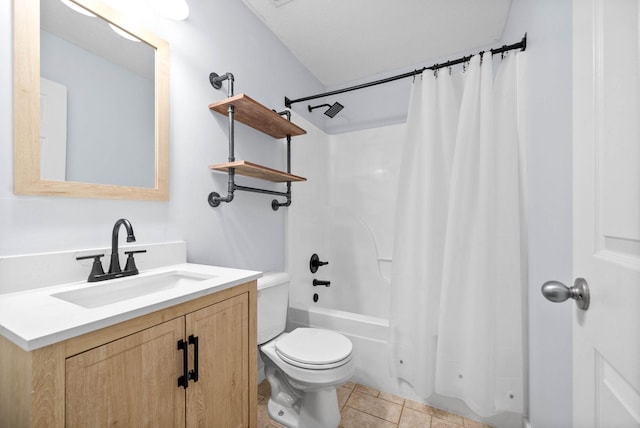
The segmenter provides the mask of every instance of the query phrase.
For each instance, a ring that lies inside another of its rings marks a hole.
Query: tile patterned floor
[[[349,382],[338,389],[338,399],[341,412],[340,428],[490,428],[488,425],[419,403],[390,394],[362,385]],[[258,387],[258,428],[282,428],[283,426],[270,419],[267,408],[267,402],[270,395],[270,388],[268,383],[265,379]]]

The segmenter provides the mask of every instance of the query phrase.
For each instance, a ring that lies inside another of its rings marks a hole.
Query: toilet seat
[[[298,328],[285,336],[277,340],[275,344],[275,349],[278,356],[284,361],[297,367],[315,370],[322,370],[342,366],[351,360],[353,346],[350,340],[341,334],[328,330],[312,328]]]

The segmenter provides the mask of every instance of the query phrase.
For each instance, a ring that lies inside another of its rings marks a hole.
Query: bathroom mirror
[[[168,87],[169,48],[167,43],[153,34],[138,27],[131,18],[118,13],[98,0],[73,0],[72,5],[80,5],[90,16],[72,10],[58,0],[14,0],[14,190],[16,194],[123,199],[168,200],[168,162],[169,140]],[[68,103],[64,95],[68,90]],[[41,22],[41,7],[44,18]]]

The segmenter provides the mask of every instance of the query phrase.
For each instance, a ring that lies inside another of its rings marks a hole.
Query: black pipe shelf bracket
[[[229,136],[229,153],[228,162],[221,164],[210,165],[210,169],[228,173],[228,181],[227,196],[222,196],[216,192],[211,192],[208,197],[209,206],[217,207],[223,202],[231,202],[234,197],[234,192],[238,190],[272,195],[286,198],[286,202],[279,202],[276,198],[271,201],[272,210],[276,211],[281,207],[287,207],[291,205],[291,182],[300,181],[306,181],[306,178],[291,174],[291,137],[306,134],[305,130],[292,123],[290,111],[277,112],[266,107],[244,94],[234,95],[234,76],[230,73],[220,75],[211,72],[209,79],[212,86],[217,89],[221,88],[224,81],[228,81],[228,97],[222,101],[208,105],[209,109],[220,114],[228,116]],[[234,153],[234,129],[236,121],[240,122],[276,139],[286,139],[287,168],[286,172],[242,160],[236,161]],[[286,191],[282,192],[238,185],[234,182],[236,174],[278,183],[286,183]]]

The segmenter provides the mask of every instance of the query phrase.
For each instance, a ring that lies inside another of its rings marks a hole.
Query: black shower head
[[[343,105],[338,102],[335,102],[331,107],[324,112],[324,114],[331,118],[335,117],[344,107]]]
[[[330,107],[323,113],[326,115],[331,118],[335,117],[344,107],[343,105],[338,102],[336,102],[332,105],[326,104],[316,105],[318,106],[312,106],[308,105],[308,111],[311,112],[315,109],[321,107]]]

